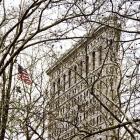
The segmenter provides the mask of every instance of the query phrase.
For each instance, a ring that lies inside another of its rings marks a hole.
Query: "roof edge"
[[[90,37],[89,38],[85,38],[83,39],[82,37],[82,39],[78,41],[79,42],[75,44],[69,51],[65,53],[59,58],[58,57],[58,61],[56,61],[46,72],[48,76],[60,63],[61,63],[69,56],[75,51],[81,47],[83,46],[83,44],[93,39],[96,39],[100,34],[99,33],[108,27],[104,25],[100,25],[102,26],[98,26],[95,30],[88,34],[89,33],[85,34]]]

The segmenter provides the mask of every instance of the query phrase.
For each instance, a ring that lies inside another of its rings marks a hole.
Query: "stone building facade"
[[[48,139],[51,140],[81,140],[84,138],[88,140],[115,140],[117,137],[117,130],[114,130],[101,133],[88,137],[88,134],[94,133],[103,129],[116,123],[115,119],[111,116],[109,112],[105,109],[103,105],[105,105],[109,110],[113,112],[117,112],[112,103],[118,103],[117,96],[117,81],[119,73],[118,66],[118,54],[119,48],[118,41],[120,37],[120,33],[112,28],[108,28],[108,26],[100,26],[89,34],[90,38],[81,40],[71,49],[67,52],[51,67],[47,70],[50,80],[50,94],[49,113],[48,132],[49,130]]]

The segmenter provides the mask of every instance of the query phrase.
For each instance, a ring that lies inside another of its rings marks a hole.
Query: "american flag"
[[[29,85],[33,84],[32,83],[32,81],[29,74],[27,73],[26,69],[25,69],[20,65],[18,63],[18,79],[24,82]]]

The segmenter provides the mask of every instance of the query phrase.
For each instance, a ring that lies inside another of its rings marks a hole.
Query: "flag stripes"
[[[27,69],[25,69],[20,65],[18,63],[18,79],[29,85],[33,84],[32,83],[32,81],[29,75],[26,70]]]

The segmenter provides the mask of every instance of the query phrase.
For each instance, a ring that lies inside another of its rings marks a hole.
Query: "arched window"
[[[69,70],[68,75],[68,82],[70,88],[71,85],[71,70]]]

